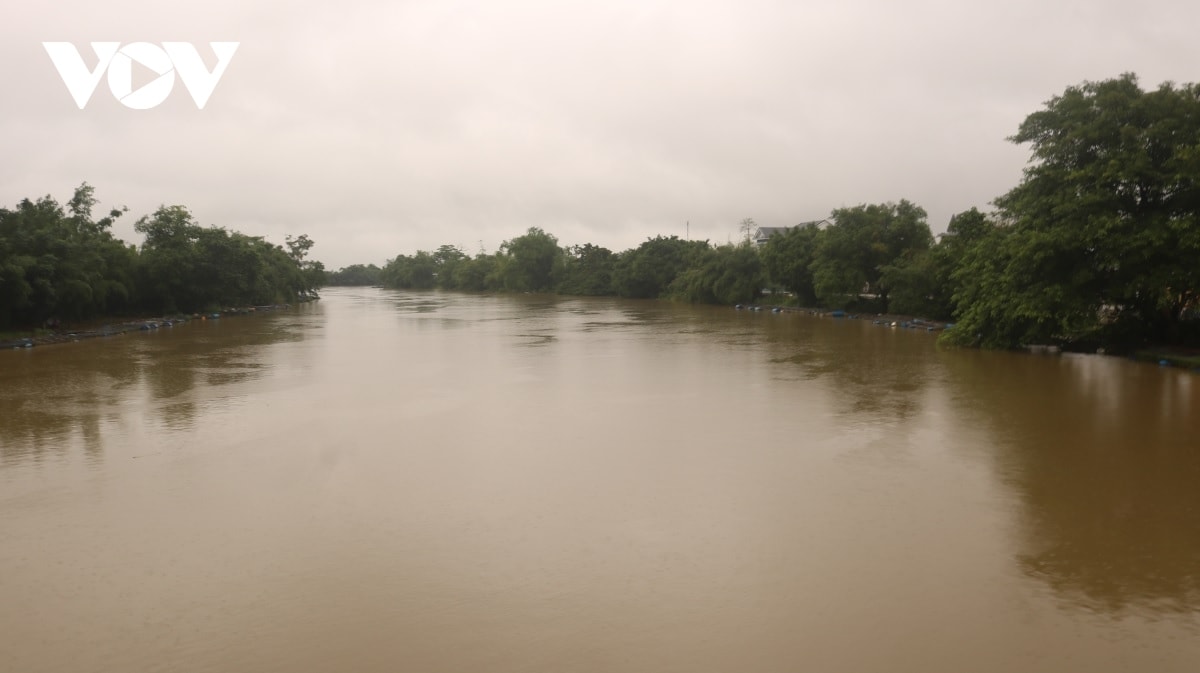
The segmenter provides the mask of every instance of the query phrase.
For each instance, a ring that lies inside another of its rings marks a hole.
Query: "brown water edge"
[[[1192,375],[1107,358],[940,351],[926,335],[858,323],[654,303],[356,290],[331,292],[310,311],[15,354],[0,365],[0,666],[23,671],[132,670],[499,670],[665,671],[774,670],[1193,671],[1200,655],[1197,423],[1197,393]],[[31,414],[28,399],[52,400]]]
[[[268,312],[291,309],[291,304],[278,304],[230,308],[203,314],[198,313],[142,318],[105,319],[86,321],[66,327],[0,332],[0,351],[76,342],[80,340],[121,335],[131,332],[148,331],[179,326],[194,320],[218,319],[223,316],[261,315]]]

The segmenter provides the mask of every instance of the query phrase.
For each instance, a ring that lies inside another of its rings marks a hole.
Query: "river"
[[[1049,356],[938,349],[933,334],[849,320],[611,299],[413,293],[333,288],[319,302],[271,315],[226,318],[56,346],[0,353],[0,670],[18,672],[149,671],[696,672],[753,671],[1195,672],[1200,669],[1200,374],[1097,356]]]

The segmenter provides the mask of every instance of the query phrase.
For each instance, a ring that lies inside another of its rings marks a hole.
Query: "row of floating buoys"
[[[934,332],[940,329],[946,330],[954,327],[954,323],[947,323],[941,326],[936,323],[917,318],[906,321],[890,321],[882,319],[873,320],[872,324],[905,329],[922,329],[928,332]],[[823,315],[835,318],[857,319],[862,317],[858,314],[848,314],[843,310],[833,310],[826,313],[822,313],[809,309],[808,315]],[[762,311],[764,307],[757,305],[744,305],[739,303],[734,305],[735,310]],[[776,306],[770,308],[771,313],[776,314],[786,312],[785,308]]]
[[[906,329],[922,329],[928,332],[933,332],[939,329],[938,325],[919,319],[913,319],[909,321],[890,321],[882,319],[872,321],[872,324],[888,327]],[[948,323],[940,329],[948,329],[953,327],[953,323]]]

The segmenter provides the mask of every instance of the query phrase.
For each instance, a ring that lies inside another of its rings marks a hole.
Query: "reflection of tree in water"
[[[0,365],[0,458],[9,463],[37,459],[47,453],[62,453],[78,436],[87,452],[98,457],[102,449],[103,421],[117,421],[121,416],[120,404],[144,383],[152,402],[149,409],[165,427],[189,427],[198,408],[192,394],[197,385],[220,386],[256,379],[266,370],[257,347],[304,339],[306,326],[281,316],[230,319],[233,329],[202,325],[179,327],[168,333],[113,336],[114,343],[93,342],[51,347],[37,354],[17,353],[0,354],[7,361]]]
[[[929,381],[942,376],[937,355],[932,346],[932,337],[923,334],[905,333],[859,321],[786,315],[780,316],[766,315],[765,336],[778,376],[808,380],[823,379],[836,399],[835,409],[850,416],[865,416],[885,422],[911,419],[919,413],[922,392]]]
[[[166,352],[155,350],[146,353],[142,359],[141,371],[155,401],[155,409],[161,422],[169,428],[188,428],[194,421],[197,405],[190,394],[199,383],[211,388],[246,382],[261,377],[267,366],[261,359],[260,347],[280,343],[300,341],[305,337],[305,326],[273,316],[266,318],[231,319],[233,330],[220,325],[215,334],[198,333],[198,338],[189,338],[175,344],[173,350]]]
[[[1048,585],[1064,600],[1094,610],[1116,613],[1133,608],[1158,612],[1190,612],[1200,609],[1200,431],[1200,380],[1191,374],[1094,357],[1047,358],[1008,354],[962,353],[948,359],[954,381],[959,387],[959,403],[989,426],[1007,483],[1014,488],[1024,507],[1023,540],[1017,562],[1023,573]]]
[[[52,361],[53,353],[0,353],[0,457],[5,463],[39,459],[48,453],[60,451],[68,444],[73,433],[80,432],[89,452],[98,451],[101,420],[116,413],[113,402],[127,387],[136,385],[138,378],[133,362],[101,357],[69,357],[60,362]],[[71,349],[73,344],[57,348]]]

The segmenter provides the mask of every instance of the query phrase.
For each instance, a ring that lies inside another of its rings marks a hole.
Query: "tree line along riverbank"
[[[944,235],[933,237],[923,208],[906,200],[834,209],[826,220],[785,228],[768,237],[749,219],[742,221],[743,241],[724,245],[659,236],[619,253],[591,244],[560,246],[556,237],[537,227],[507,241],[495,252],[470,256],[454,245],[394,257],[383,266],[355,265],[329,274],[329,283],[388,287],[649,297],[722,304],[769,302],[867,314],[905,314],[956,324],[940,338],[950,345],[1013,349],[1039,344],[1067,350],[1167,353],[1184,360],[1200,352],[1200,85],[1166,83],[1153,90],[1143,90],[1132,73],[1114,79],[1071,86],[1026,118],[1010,141],[1031,146],[1032,158],[1019,184],[994,201],[991,213],[972,208],[952,216]]]
[[[92,214],[97,202],[92,187],[84,182],[64,207],[49,196],[23,200],[13,208],[0,208],[0,339],[26,337],[40,329],[42,337],[103,319],[112,322],[148,315],[181,317],[219,312],[230,306],[251,307],[297,303],[313,296],[325,278],[322,264],[305,259],[314,242],[305,235],[287,239],[286,248],[255,237],[217,227],[202,227],[184,206],[164,206],[137,221],[134,229],[145,237],[140,246],[129,244],[112,235],[111,226],[126,211],[117,208],[97,220]]]
[[[165,206],[134,224],[143,244],[130,245],[112,236],[111,225],[124,209],[96,219],[94,190],[84,182],[64,207],[48,196],[0,209],[0,333],[93,321],[103,316],[202,314],[221,307],[295,303],[313,295],[323,283],[484,292],[534,292],[666,299],[710,304],[769,304],[872,315],[897,314],[956,324],[940,338],[959,347],[1016,348],[1041,345],[1070,350],[1165,354],[1183,359],[1200,354],[1200,85],[1166,83],[1148,92],[1128,73],[1114,79],[1071,86],[1026,118],[1011,140],[1031,147],[1031,161],[1018,185],[994,201],[990,213],[972,208],[952,216],[943,235],[933,237],[924,208],[906,200],[833,209],[827,219],[772,231],[743,220],[743,241],[722,245],[659,235],[620,253],[590,243],[562,246],[555,236],[536,226],[504,242],[498,251],[470,256],[454,244],[394,257],[383,266],[355,265],[330,273],[307,256],[314,242],[306,236],[286,239],[286,247],[218,227],[201,227],[184,206]]]

